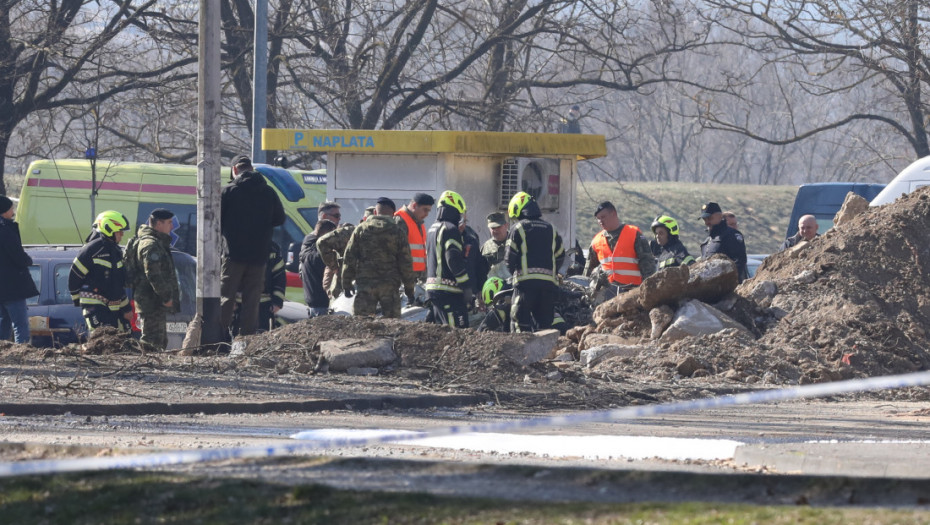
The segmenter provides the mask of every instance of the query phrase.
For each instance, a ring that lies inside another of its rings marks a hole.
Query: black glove
[[[353,292],[351,288],[344,288],[343,292],[344,294],[347,298],[351,298],[353,296]]]
[[[413,306],[415,302],[415,296],[413,288],[408,290],[405,290],[405,294],[408,302],[408,306]]]

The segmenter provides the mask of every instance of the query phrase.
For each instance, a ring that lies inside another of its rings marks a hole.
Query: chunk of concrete
[[[650,312],[649,315],[652,327],[650,335],[651,339],[658,339],[670,325],[674,318],[675,312],[669,305],[663,305],[657,308],[653,308]]]
[[[534,336],[521,346],[510,347],[504,351],[506,356],[515,363],[523,365],[527,365],[541,361],[549,356],[552,351],[556,348],[560,334],[558,330],[554,329],[547,329],[535,333]]]
[[[643,309],[650,310],[660,305],[669,305],[676,304],[681,297],[682,293],[689,281],[690,272],[688,266],[677,266],[663,269],[645,279],[639,287],[639,302]]]
[[[839,227],[849,222],[854,218],[869,209],[869,202],[861,196],[849,191],[842,206],[833,219],[834,227]]]
[[[664,342],[676,341],[688,337],[695,337],[713,334],[728,328],[733,328],[750,334],[745,327],[715,308],[698,300],[685,300],[678,310],[672,323],[661,337]]]
[[[641,309],[639,301],[639,292],[637,288],[633,288],[605,302],[597,307],[594,312],[593,317],[595,324],[600,325],[603,321],[616,318],[626,314],[634,313]]]
[[[632,357],[638,354],[642,351],[643,347],[635,345],[628,345],[606,344],[593,347],[580,352],[580,360],[583,366],[591,367],[610,357]]]
[[[726,256],[721,254],[716,254],[710,258],[696,263],[690,267],[690,273],[686,291],[681,296],[700,300],[707,303],[714,303],[719,301],[735,290],[738,284],[738,276],[736,264]]]
[[[328,364],[330,371],[339,372],[344,372],[351,368],[366,368],[371,367],[378,368],[389,364],[396,360],[397,356],[393,350],[393,340],[385,337],[380,339],[345,339],[322,341],[320,345],[321,353]]]
[[[772,303],[773,299],[777,293],[777,286],[775,282],[767,280],[758,283],[749,294],[749,298],[763,308],[769,307]]]
[[[619,345],[628,344],[627,339],[618,335],[599,333],[588,333],[579,344],[579,349],[582,350],[593,347],[608,344]]]

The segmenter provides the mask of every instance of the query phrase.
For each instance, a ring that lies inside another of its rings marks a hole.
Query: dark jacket
[[[687,249],[680,240],[678,236],[669,235],[668,242],[663,246],[654,243],[658,247],[657,254],[657,264],[659,269],[693,264],[696,260],[689,253]]]
[[[128,310],[128,300],[125,290],[126,283],[121,250],[114,240],[94,230],[72,264],[68,285],[75,306],[90,307],[103,304],[113,311]]]
[[[246,171],[223,188],[221,198],[221,229],[224,240],[224,255],[234,261],[249,264],[259,264],[266,261],[271,248],[273,228],[284,223],[285,215],[283,207],[275,191],[268,186],[263,176],[255,171]]]
[[[782,251],[792,247],[798,244],[803,239],[800,232],[798,232],[793,236],[786,239],[781,246],[780,251]],[[816,236],[820,236],[817,233]]]
[[[486,260],[481,253],[481,244],[477,232],[469,226],[466,226],[463,235],[463,245],[467,271],[471,285],[474,294],[479,294],[484,283],[487,279],[489,266]]]
[[[0,302],[4,302],[30,298],[39,294],[28,268],[32,263],[32,258],[23,250],[18,224],[14,221],[0,217]]]
[[[723,220],[708,231],[708,236],[701,245],[701,255],[704,260],[717,253],[721,253],[727,256],[737,264],[738,276],[740,282],[748,278],[747,259],[746,250],[742,234],[738,231],[726,225]]]
[[[260,299],[261,304],[269,301],[274,305],[278,307],[282,307],[285,299],[286,287],[286,278],[285,263],[280,253],[280,247],[272,241],[268,256],[265,269],[265,283],[264,290]]]
[[[520,282],[530,280],[543,280],[557,284],[557,273],[562,264],[565,254],[561,237],[551,224],[541,219],[541,212],[536,201],[530,201],[525,206],[518,221],[510,231],[507,243],[506,258],[508,270],[513,274],[514,287],[519,287]]]
[[[439,292],[462,293],[466,286],[471,288],[464,253],[464,244],[462,235],[459,231],[458,224],[461,219],[461,214],[454,208],[450,206],[439,206],[437,221],[430,228],[427,233],[427,278],[425,287],[428,292]]]
[[[303,285],[304,297],[307,306],[316,308],[329,306],[329,297],[323,285],[323,277],[326,266],[317,247],[317,234],[312,232],[304,238],[299,254],[300,274]]]

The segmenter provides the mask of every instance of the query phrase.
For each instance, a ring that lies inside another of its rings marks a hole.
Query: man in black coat
[[[13,221],[14,211],[12,199],[0,194],[0,340],[7,340],[13,332],[15,343],[28,344],[30,339],[29,321],[26,300],[39,294],[29,271],[32,260],[25,252],[22,245],[18,224]]]
[[[317,246],[317,239],[335,230],[337,226],[332,220],[323,219],[318,221],[314,230],[304,238],[298,257],[300,274],[303,288],[305,301],[308,307],[309,318],[328,314],[330,302],[328,292],[323,285],[323,281],[326,265]]]
[[[709,202],[702,207],[702,212],[699,218],[703,219],[708,231],[708,236],[701,245],[701,259],[706,259],[719,252],[726,255],[735,262],[737,268],[739,283],[748,278],[746,247],[741,233],[727,225],[723,218],[723,213],[719,205],[714,202]]]
[[[260,297],[265,285],[265,268],[271,248],[273,228],[284,223],[285,215],[283,207],[276,193],[266,182],[263,176],[252,168],[250,157],[239,155],[233,159],[232,166],[233,181],[223,188],[221,196],[221,231],[225,241],[221,277],[221,321],[224,330],[228,332],[236,305],[236,294],[242,292],[239,331],[240,335],[253,335],[258,327]]]

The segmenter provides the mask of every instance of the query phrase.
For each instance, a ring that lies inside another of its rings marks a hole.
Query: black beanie
[[[13,205],[13,201],[5,195],[0,195],[0,214],[6,213]]]
[[[157,220],[165,220],[170,219],[174,217],[174,213],[166,209],[162,208],[157,208],[152,211],[150,215],[151,218]]]

